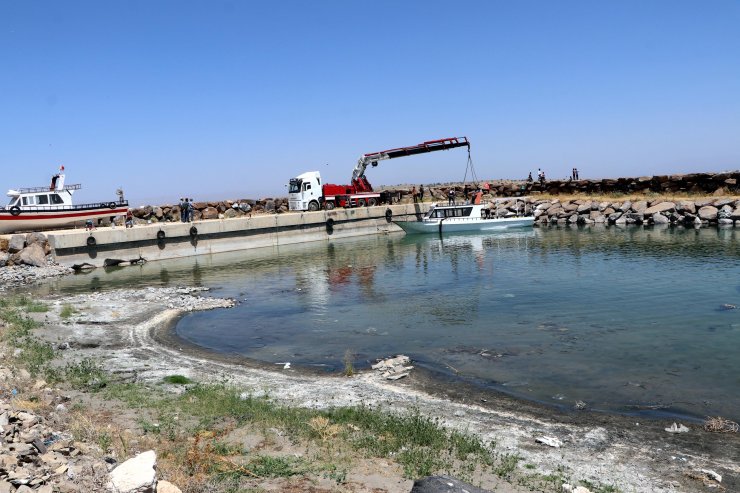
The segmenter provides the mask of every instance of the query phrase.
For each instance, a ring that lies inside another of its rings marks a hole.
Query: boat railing
[[[48,186],[44,187],[38,187],[22,188],[16,190],[20,193],[36,193],[49,192],[70,191],[77,190],[81,189],[81,184],[74,184],[70,185],[65,185],[60,189],[53,187]]]
[[[101,202],[75,205],[56,205],[34,206],[19,206],[21,213],[36,212],[48,212],[61,211],[65,212],[74,211],[81,211],[95,209],[102,209],[107,208],[112,210],[124,207],[128,207],[129,204],[127,200],[122,201]],[[7,212],[13,209],[6,206],[0,207],[0,211]]]

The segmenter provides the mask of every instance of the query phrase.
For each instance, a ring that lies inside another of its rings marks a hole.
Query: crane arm
[[[466,137],[454,137],[424,142],[414,146],[391,149],[372,153],[363,154],[358,160],[358,162],[353,171],[352,180],[352,184],[366,184],[368,189],[372,190],[364,176],[364,174],[368,165],[377,166],[378,161],[400,157],[449,149],[466,146],[470,149],[470,143]]]

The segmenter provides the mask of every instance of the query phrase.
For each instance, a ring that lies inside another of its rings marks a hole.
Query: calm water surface
[[[581,399],[593,408],[621,412],[654,411],[701,416],[713,414],[740,419],[740,310],[722,310],[721,304],[740,305],[740,250],[737,231],[712,229],[572,228],[538,229],[514,234],[385,236],[179,260],[75,276],[55,282],[50,288],[64,292],[133,286],[186,284],[212,286],[214,295],[237,298],[241,303],[235,308],[187,315],[176,328],[180,337],[212,350],[270,362],[338,369],[347,350],[355,355],[356,366],[365,366],[380,357],[403,353],[429,369],[445,372],[522,397],[569,407]]]

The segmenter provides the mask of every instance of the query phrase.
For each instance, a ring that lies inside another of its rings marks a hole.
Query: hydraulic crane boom
[[[454,137],[424,142],[418,145],[386,150],[362,155],[359,159],[353,171],[352,180],[352,184],[359,191],[372,191],[372,187],[365,177],[365,172],[368,165],[377,166],[378,162],[382,160],[449,149],[466,146],[470,150],[470,143],[466,137]]]

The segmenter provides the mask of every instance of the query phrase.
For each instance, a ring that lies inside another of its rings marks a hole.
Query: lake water
[[[214,288],[213,295],[239,299],[237,308],[186,315],[175,329],[181,337],[212,350],[277,363],[341,371],[346,352],[353,353],[356,367],[366,367],[377,358],[403,353],[412,357],[417,365],[528,399],[570,407],[579,399],[594,409],[628,413],[646,412],[695,416],[720,415],[738,420],[740,410],[740,309],[722,309],[725,304],[740,306],[740,232],[729,229],[654,229],[614,228],[542,228],[516,233],[476,235],[395,235],[319,243],[152,263],[105,272],[101,270],[56,281],[50,288],[64,292],[152,285],[204,285]]]

